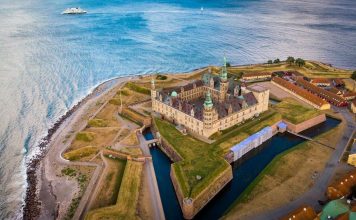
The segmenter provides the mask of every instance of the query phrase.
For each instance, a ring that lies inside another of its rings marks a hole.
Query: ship
[[[64,14],[84,14],[88,12],[78,7],[75,8],[68,8],[61,13]]]

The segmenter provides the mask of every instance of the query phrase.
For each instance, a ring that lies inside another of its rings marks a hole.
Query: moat
[[[269,140],[262,144],[256,151],[252,152],[244,158],[232,164],[233,170],[233,180],[223,188],[200,212],[196,215],[194,219],[217,219],[223,215],[231,205],[273,159],[277,155],[287,150],[292,148],[305,141],[306,140],[288,133],[280,134],[278,133]],[[165,214],[166,219],[184,219],[170,178],[170,169],[171,161],[157,146],[150,149],[153,158],[153,162]],[[337,126],[340,122],[339,120],[328,117],[326,121],[300,133],[309,137],[314,137],[327,131]]]

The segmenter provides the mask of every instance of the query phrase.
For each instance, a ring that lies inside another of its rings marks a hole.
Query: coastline
[[[86,96],[81,99],[70,109],[56,121],[50,129],[48,129],[47,135],[41,139],[40,143],[37,145],[39,153],[35,154],[32,158],[30,158],[26,165],[26,191],[24,201],[23,209],[22,211],[23,219],[36,219],[40,215],[41,211],[41,204],[39,200],[39,192],[40,186],[43,180],[43,174],[41,170],[41,163],[47,154],[50,149],[50,145],[53,138],[56,133],[71,116],[80,108],[86,105],[88,101],[104,93],[109,91],[116,86],[117,82],[121,80],[119,79],[126,81],[135,77],[131,76],[119,76],[102,82],[95,86],[93,88]]]
[[[61,214],[58,208],[58,201],[55,194],[53,188],[58,187],[58,182],[47,176],[54,177],[55,173],[51,171],[55,168],[49,168],[50,172],[46,168],[53,164],[51,159],[60,159],[65,160],[61,156],[61,152],[64,152],[66,148],[62,141],[65,133],[67,134],[70,129],[69,127],[74,125],[77,121],[78,117],[83,116],[85,112],[84,107],[88,106],[104,95],[108,94],[121,83],[149,76],[153,73],[144,74],[120,76],[104,81],[93,87],[89,93],[89,94],[77,102],[74,106],[58,119],[48,131],[47,135],[43,138],[38,146],[39,153],[33,156],[26,165],[27,167],[26,172],[27,176],[26,195],[24,200],[23,213],[23,219],[38,219],[39,215],[43,218],[43,212],[45,212],[45,217],[55,217]],[[190,72],[172,73],[161,73],[167,75],[176,75],[177,77],[188,76],[188,77],[193,76],[207,70],[208,66],[191,70]],[[76,191],[75,184],[67,182],[64,185],[72,187],[72,195]],[[100,166],[96,166],[95,173],[98,173],[101,168]],[[258,67],[262,64],[250,64],[249,66],[253,67],[254,66]],[[40,194],[41,192],[46,202],[41,198]],[[59,164],[63,165],[66,162],[60,161]],[[245,65],[241,65],[241,67],[248,67]],[[232,66],[233,68],[237,66]]]

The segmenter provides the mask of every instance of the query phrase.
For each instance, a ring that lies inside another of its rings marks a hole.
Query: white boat
[[[64,14],[84,14],[88,12],[78,7],[75,8],[68,8],[61,13]]]

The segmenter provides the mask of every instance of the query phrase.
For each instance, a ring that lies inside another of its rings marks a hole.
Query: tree
[[[295,61],[296,64],[300,67],[305,65],[305,60],[301,59],[302,58],[297,58]]]
[[[291,65],[295,62],[295,61],[294,57],[290,56],[286,59],[286,62]]]
[[[267,63],[268,64],[272,64],[274,62],[272,60],[268,60]]]
[[[280,63],[280,59],[278,58],[273,61],[275,63]]]
[[[227,62],[226,65],[226,67],[231,67],[231,66],[230,62]]]
[[[351,76],[352,79],[355,80],[356,80],[356,71],[353,71],[352,75]]]

